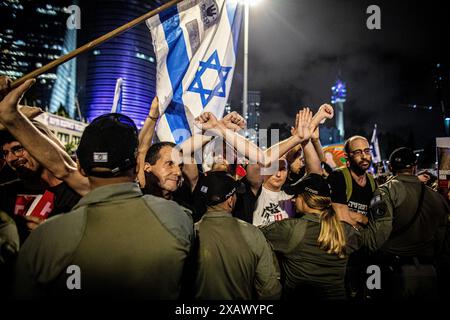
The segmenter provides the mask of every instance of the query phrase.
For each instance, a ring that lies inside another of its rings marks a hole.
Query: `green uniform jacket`
[[[220,210],[214,210],[210,208],[200,221],[196,223],[195,227],[199,241],[198,268],[196,280],[196,299],[216,300],[220,299],[227,300],[246,299],[278,299],[281,294],[281,287],[275,267],[273,253],[264,236],[258,228],[248,223],[232,217],[230,213]]]
[[[397,236],[393,236],[397,230],[401,229],[412,220],[417,210],[422,185],[416,176],[406,175],[399,175],[382,185],[375,193],[371,203],[370,213],[372,217],[366,230],[362,231],[363,243],[372,251],[380,250],[390,254],[408,257],[414,256],[425,257],[434,257],[442,252],[449,220],[449,208],[441,195],[426,186],[422,206],[419,216],[412,225]]]
[[[343,259],[334,254],[330,254],[319,247],[317,240],[319,236],[321,227],[319,215],[314,214],[306,214],[299,218],[286,219],[269,224],[261,229],[266,237],[270,241],[275,251],[280,254],[283,277],[283,284],[286,291],[289,292],[301,286],[315,289],[313,290],[324,299],[345,299],[344,279],[348,255],[359,248],[360,239],[358,231],[346,223],[342,223],[346,237],[346,255]]]
[[[143,196],[136,183],[123,183],[96,188],[80,200],[70,213],[52,218],[33,231],[19,252],[14,288],[15,297],[28,298],[50,295],[68,296],[103,296],[127,298],[176,299],[179,295],[182,272],[193,238],[193,223],[189,213],[174,202],[152,196]],[[75,270],[69,265],[79,267],[81,289],[73,289]]]

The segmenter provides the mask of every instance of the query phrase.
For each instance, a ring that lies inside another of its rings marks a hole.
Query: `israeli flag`
[[[374,163],[378,163],[382,161],[381,159],[381,155],[379,145],[377,133],[377,124],[375,124],[374,127],[372,136],[370,144],[371,145],[372,155],[372,159]]]
[[[115,90],[112,108],[111,109],[111,113],[121,113],[122,109],[122,90],[123,78],[118,78],[116,82]]]
[[[187,0],[147,20],[147,25],[150,29],[157,61],[157,71],[156,92],[159,99],[161,118],[157,127],[158,138],[162,141],[170,141],[179,143],[191,136],[195,129],[193,119],[205,111],[213,112],[218,119],[222,117],[230,89],[236,61],[238,39],[242,17],[242,6],[238,5],[237,1],[219,0]]]

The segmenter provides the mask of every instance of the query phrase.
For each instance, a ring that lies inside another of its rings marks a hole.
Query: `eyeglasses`
[[[359,149],[352,151],[349,153],[353,156],[361,156],[363,153],[367,155],[371,155],[371,149],[369,148],[367,148],[363,150]]]
[[[9,150],[2,150],[2,154],[5,159],[6,159],[10,152],[11,153],[16,157],[19,157],[23,155],[24,151],[25,150],[23,146],[19,145],[13,147]]]

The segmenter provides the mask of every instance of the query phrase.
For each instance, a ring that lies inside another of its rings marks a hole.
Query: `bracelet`
[[[147,117],[155,121],[157,121],[159,117],[153,117],[149,115]]]

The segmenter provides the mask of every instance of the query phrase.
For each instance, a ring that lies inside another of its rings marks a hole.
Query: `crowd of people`
[[[204,112],[194,120],[200,131],[179,145],[153,137],[159,116],[158,98],[154,99],[143,127],[139,132],[132,119],[123,114],[109,113],[95,119],[85,128],[75,156],[69,155],[51,132],[18,105],[22,97],[35,81],[29,80],[13,90],[7,77],[0,77],[0,123],[5,127],[0,133],[1,162],[0,175],[0,287],[2,295],[15,298],[72,297],[113,297],[159,299],[237,300],[270,299],[324,299],[329,300],[404,299],[448,297],[450,262],[450,213],[447,200],[427,185],[423,171],[418,177],[416,156],[409,148],[399,147],[390,155],[391,176],[381,184],[369,172],[372,162],[370,145],[364,136],[349,137],[345,143],[347,165],[332,171],[326,164],[319,137],[319,125],[334,116],[333,107],[323,104],[315,114],[308,108],[301,109],[295,116],[290,137],[264,151],[238,132],[246,126],[244,118],[234,111],[218,121],[214,113]],[[377,266],[381,276],[370,287],[367,283],[369,266]]]

